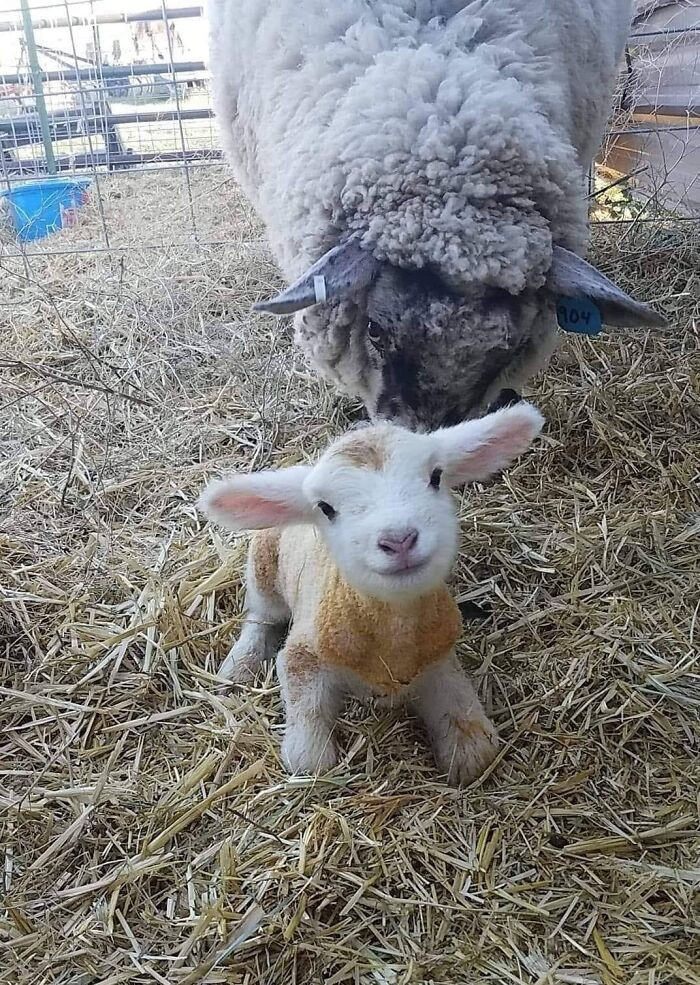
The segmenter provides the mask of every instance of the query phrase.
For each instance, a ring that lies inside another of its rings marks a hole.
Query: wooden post
[[[39,62],[29,4],[29,0],[21,0],[21,7],[25,39],[37,108],[45,154],[47,170],[50,175],[57,174],[57,168],[53,148],[52,136],[44,93],[41,67]]]

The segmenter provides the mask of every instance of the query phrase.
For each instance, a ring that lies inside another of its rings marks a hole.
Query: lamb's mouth
[[[412,575],[424,569],[429,564],[429,559],[421,559],[416,561],[406,562],[402,566],[389,569],[384,569],[377,572],[386,577],[392,579],[398,579]]]

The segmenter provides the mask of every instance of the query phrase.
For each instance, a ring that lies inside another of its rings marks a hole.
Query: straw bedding
[[[502,479],[463,497],[464,543],[454,582],[458,598],[479,606],[483,617],[467,619],[460,651],[500,729],[503,753],[487,777],[461,794],[440,783],[418,729],[402,715],[349,708],[339,728],[346,757],[333,773],[315,781],[286,778],[277,755],[283,713],[273,674],[237,694],[218,693],[211,678],[241,620],[244,543],[205,526],[192,504],[206,478],[229,468],[291,463],[313,453],[346,426],[353,408],[337,400],[294,355],[286,328],[248,311],[277,278],[260,230],[224,171],[193,174],[194,208],[201,236],[227,245],[148,250],[190,224],[187,194],[177,175],[104,178],[104,220],[120,252],[37,257],[29,265],[2,255],[0,392],[0,850],[4,855],[4,898],[0,912],[0,981],[6,984],[294,983],[663,985],[700,983],[700,941],[694,901],[700,881],[698,798],[700,447],[700,249],[694,225],[601,226],[596,235],[597,259],[626,285],[664,306],[672,319],[668,331],[625,330],[590,341],[569,338],[532,395],[549,420],[543,441]],[[102,235],[101,211],[93,204],[80,226],[50,240],[70,249]]]

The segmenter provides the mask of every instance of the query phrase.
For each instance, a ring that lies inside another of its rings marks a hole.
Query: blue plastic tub
[[[22,183],[11,189],[0,193],[8,201],[10,218],[20,240],[27,241],[39,239],[75,222],[77,211],[85,202],[87,189],[91,183],[89,179],[70,179],[51,178],[43,180]]]

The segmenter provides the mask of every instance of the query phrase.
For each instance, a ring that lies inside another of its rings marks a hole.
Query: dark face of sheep
[[[297,339],[321,371],[347,393],[361,397],[371,418],[392,420],[416,431],[451,425],[484,412],[491,405],[518,398],[505,389],[526,380],[545,361],[555,335],[557,296],[588,297],[600,306],[605,322],[620,325],[663,324],[663,319],[627,295],[585,261],[557,247],[546,287],[515,297],[502,290],[484,286],[466,293],[456,293],[433,272],[403,270],[379,263],[352,239],[324,256],[302,278],[276,298],[255,307],[280,315],[295,311]]]
[[[431,430],[476,416],[499,399],[504,388],[546,343],[542,326],[549,326],[554,318],[553,301],[532,295],[515,298],[499,290],[487,289],[466,297],[453,296],[429,277],[390,270],[382,274],[376,288],[363,304],[318,305],[297,315],[296,330],[298,342],[324,374],[342,390],[361,398],[371,418],[390,420],[414,430]]]
[[[528,358],[534,344],[539,343],[538,326],[549,322],[534,296],[515,298],[503,291],[487,288],[464,295],[453,294],[433,275],[388,269],[382,272],[359,315],[365,318],[365,345],[372,371],[368,372],[366,404],[372,416],[392,420],[417,430],[448,426],[477,415],[496,398],[509,375]]]

